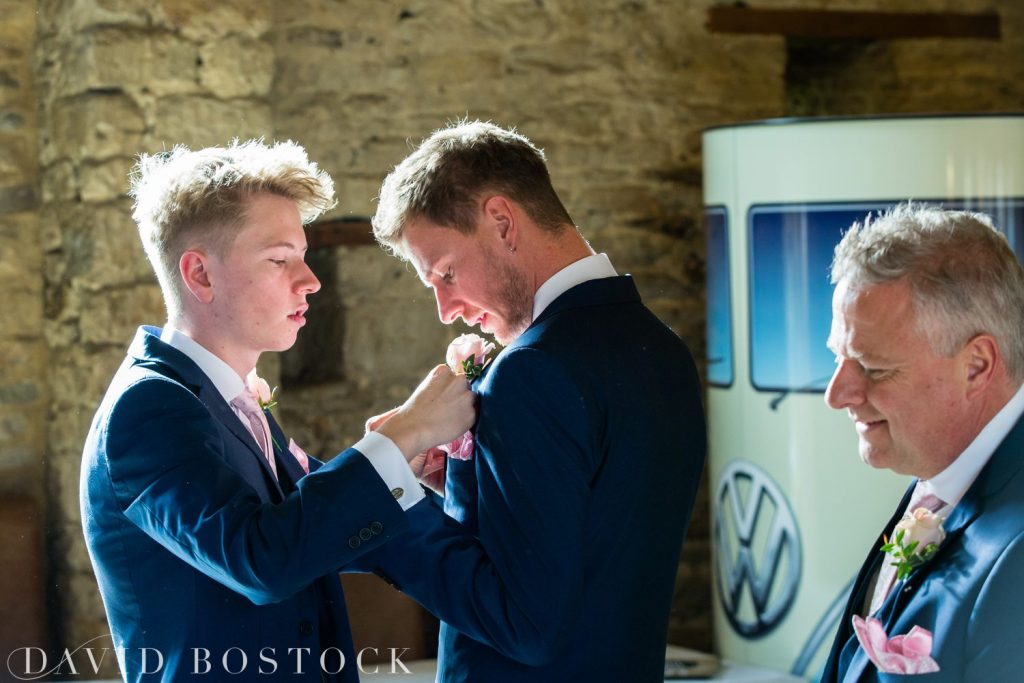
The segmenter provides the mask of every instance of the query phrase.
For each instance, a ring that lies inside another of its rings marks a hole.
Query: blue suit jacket
[[[346,659],[341,673],[326,675],[326,681],[358,681],[343,597],[337,575],[338,568],[406,527],[406,516],[368,460],[350,448],[325,465],[312,459],[308,476],[288,451],[277,450],[278,484],[255,441],[204,373],[187,357],[159,340],[159,330],[145,327],[138,332],[95,417],[84,450],[81,484],[81,504],[85,537],[107,613],[115,647],[126,649],[122,668],[128,680],[188,680],[197,672],[211,679],[321,681],[320,653],[327,651],[324,669],[338,671],[341,653]],[[268,413],[275,441],[282,446],[289,442]],[[224,661],[233,673],[245,666],[240,678],[225,673]]]
[[[550,305],[525,333],[498,355],[476,387],[481,400],[473,460],[448,462],[445,511],[476,537],[468,539],[453,519],[432,517],[423,503],[410,510],[411,530],[364,560],[442,619],[438,681],[530,682],[603,681],[663,681],[666,635],[681,546],[699,482],[705,454],[705,428],[698,375],[688,350],[675,334],[644,307],[629,276],[588,281],[569,290]]]
[[[948,535],[933,558],[895,586],[876,615],[889,637],[908,633],[915,624],[934,633],[932,655],[941,671],[911,677],[882,673],[871,663],[853,632],[851,618],[860,612],[871,579],[883,560],[881,535],[860,571],[821,678],[825,682],[908,681],[955,683],[964,681],[987,683],[1024,680],[1024,651],[1019,634],[1024,611],[1024,423],[1020,421],[1001,444],[944,524]],[[889,537],[913,489],[912,485],[883,533]]]

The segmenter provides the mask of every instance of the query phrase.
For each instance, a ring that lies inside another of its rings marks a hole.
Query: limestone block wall
[[[0,0],[0,293],[0,499],[0,536],[3,546],[0,591],[0,650],[18,644],[46,646],[47,615],[44,609],[45,561],[44,531],[46,508],[44,460],[49,393],[46,375],[48,352],[44,335],[43,285],[38,182],[38,127],[33,69],[36,41],[34,0]]]
[[[295,138],[336,178],[340,201],[334,216],[370,216],[381,179],[422,137],[451,119],[470,116],[517,127],[547,151],[554,182],[582,233],[622,271],[634,274],[645,301],[703,357],[703,258],[700,131],[706,126],[771,116],[974,110],[1019,110],[1024,107],[1024,9],[1016,0],[760,0],[756,6],[931,11],[999,11],[1004,31],[1001,40],[827,41],[713,34],[705,27],[710,0],[451,0],[443,3],[424,0],[222,0],[0,0],[0,282],[6,298],[0,309],[0,492],[26,492],[40,502],[47,517],[50,597],[56,643],[71,646],[108,631],[81,537],[77,492],[81,446],[93,413],[136,325],[164,320],[158,291],[130,220],[126,176],[135,156],[181,143],[199,147],[239,137]],[[336,355],[323,357],[320,375],[302,347],[284,360],[284,368],[307,368],[281,387],[281,419],[306,450],[328,457],[360,436],[364,417],[399,402],[442,355],[446,341],[459,332],[438,324],[431,296],[407,267],[372,246],[338,248],[314,255],[326,287],[318,314],[336,316],[327,333]],[[710,650],[707,502],[699,501],[681,566],[670,640]],[[263,374],[277,376],[276,359],[270,358]]]
[[[51,394],[46,450],[51,516],[49,526],[58,642],[72,646],[109,632],[82,537],[77,489],[82,445],[92,416],[136,328],[140,323],[159,324],[165,319],[160,294],[130,216],[127,175],[139,152],[156,152],[180,143],[195,147],[222,143],[234,137],[274,137],[267,97],[273,74],[273,57],[265,36],[270,20],[268,3],[247,1],[218,3],[68,0],[40,3],[37,60],[38,96],[41,138],[38,154],[41,177],[40,235],[36,246],[45,252],[45,336],[49,354],[47,378]]]

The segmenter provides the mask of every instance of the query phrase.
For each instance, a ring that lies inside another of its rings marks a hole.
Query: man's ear
[[[209,276],[209,257],[203,252],[196,250],[187,250],[182,255],[179,261],[179,272],[186,287],[195,299],[202,303],[209,303],[213,301],[214,296],[212,283]]]
[[[962,350],[965,384],[968,398],[975,398],[989,386],[995,377],[997,365],[1001,364],[1001,356],[997,342],[991,335],[981,334],[970,339]]]
[[[510,200],[500,195],[495,195],[486,199],[483,204],[482,209],[486,225],[495,230],[498,238],[506,249],[512,253],[516,250],[519,237],[519,226],[518,215]]]

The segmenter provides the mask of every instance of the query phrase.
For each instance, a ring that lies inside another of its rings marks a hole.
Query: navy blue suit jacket
[[[915,624],[934,633],[932,656],[941,668],[938,672],[913,676],[883,674],[871,663],[852,630],[852,615],[860,613],[870,581],[883,560],[881,535],[860,571],[820,680],[825,682],[916,681],[923,683],[989,683],[1024,680],[1024,649],[1021,645],[1020,631],[1024,610],[1024,421],[1019,422],[1001,444],[944,524],[947,535],[934,557],[894,587],[876,615],[889,637],[908,633]],[[883,533],[890,537],[914,486],[910,487]]]
[[[438,681],[662,682],[668,621],[682,541],[688,524],[704,460],[706,440],[699,379],[690,354],[679,338],[643,305],[630,277],[615,277],[582,283],[559,296],[522,335],[498,355],[476,387],[480,397],[475,456],[469,461],[449,460],[444,508],[451,518],[430,516],[424,503],[409,511],[411,529],[364,561],[442,619]],[[476,537],[468,539],[456,521]]]
[[[95,417],[84,450],[81,484],[81,505],[85,535],[116,647],[126,650],[122,667],[128,680],[188,681],[195,672],[209,679],[319,681],[324,668],[329,681],[358,681],[344,601],[337,573],[340,567],[407,527],[406,516],[370,463],[358,452],[349,448],[325,465],[312,459],[308,476],[288,451],[279,448],[289,442],[268,413],[277,451],[278,484],[255,441],[209,379],[189,358],[159,340],[159,330],[145,327],[138,332]],[[240,678],[225,673],[224,661],[233,673],[247,664]]]

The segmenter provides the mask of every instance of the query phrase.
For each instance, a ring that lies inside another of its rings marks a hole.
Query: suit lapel
[[[986,499],[996,494],[1023,467],[1019,454],[1024,448],[1024,420],[1021,420],[997,448],[974,482],[943,523],[946,536],[935,555],[913,572],[898,591],[894,590],[883,607],[886,618],[882,620],[888,632],[907,604],[936,567],[940,566],[945,556],[958,546],[959,538],[983,511]]]
[[[129,354],[140,364],[153,366],[166,376],[177,380],[185,386],[206,406],[210,413],[238,439],[255,461],[248,457],[244,459],[235,458],[236,464],[244,469],[259,468],[267,487],[281,499],[283,492],[272,472],[269,463],[253,437],[210,380],[194,362],[184,354],[159,339],[160,332],[158,328],[146,326],[139,330],[129,349]],[[228,458],[235,453],[229,448]]]
[[[286,495],[296,488],[297,483],[307,473],[287,448],[288,441],[272,414],[267,413],[268,422],[273,440],[273,447],[277,465],[281,488]],[[313,463],[310,458],[311,472]]]
[[[264,453],[255,440],[251,432],[246,428],[232,408],[225,402],[222,395],[208,380],[206,385],[202,387],[198,397],[207,407],[213,416],[228,428],[232,433],[247,449],[261,471],[268,487],[277,494],[278,499],[284,498],[284,494]],[[247,458],[245,462],[250,463],[251,459]],[[275,448],[272,441],[271,448]]]
[[[885,556],[878,549],[882,544],[882,536],[889,537],[897,522],[901,519],[903,510],[908,505],[916,480],[908,488],[886,526],[873,545],[858,574],[842,617],[829,659],[823,680],[828,680],[826,672],[830,669],[835,672],[834,680],[845,680],[849,675],[851,680],[856,680],[869,660],[860,646],[852,627],[852,616],[861,614],[867,591],[871,586],[871,581],[883,562]]]

